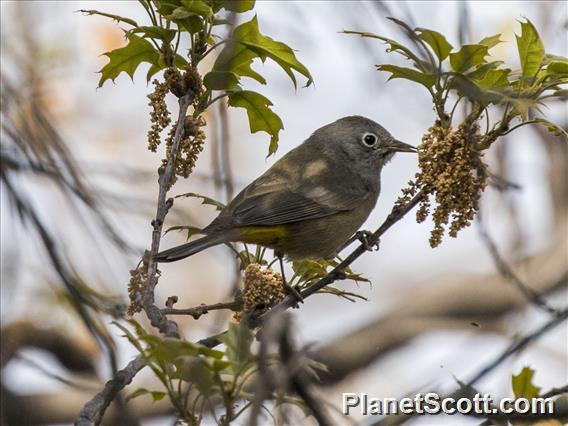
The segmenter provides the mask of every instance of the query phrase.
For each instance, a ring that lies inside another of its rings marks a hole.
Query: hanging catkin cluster
[[[152,83],[155,87],[153,92],[148,95],[149,103],[148,105],[151,107],[150,117],[151,127],[147,134],[148,142],[148,149],[153,152],[156,152],[157,148],[161,141],[160,136],[161,132],[171,123],[170,113],[165,102],[165,98],[169,90],[168,83],[161,83],[157,80],[153,80]]]
[[[164,82],[152,81],[156,89],[148,96],[151,109],[150,118],[152,127],[148,133],[148,148],[154,153],[161,142],[161,132],[171,124],[170,113],[167,108],[165,97],[169,91],[179,98],[190,95],[190,105],[195,110],[200,102],[200,98],[203,92],[203,86],[201,78],[197,71],[189,65],[182,74],[175,68],[169,68],[164,73]],[[197,159],[203,148],[205,134],[202,129],[206,124],[202,116],[189,115],[184,118],[183,131],[176,155],[176,160],[174,166],[174,174],[169,185],[173,185],[177,176],[188,177],[194,169]],[[177,121],[171,127],[166,138],[166,155],[165,164],[172,155],[172,148],[176,130]]]
[[[403,196],[399,198],[398,204],[405,203],[421,189],[428,195],[420,204],[417,213],[417,222],[423,222],[431,212],[431,196],[435,197],[435,205],[432,215],[434,226],[429,241],[432,248],[440,244],[444,233],[449,223],[448,234],[452,237],[456,237],[459,230],[469,226],[477,211],[481,194],[486,186],[487,177],[485,165],[482,160],[482,154],[475,148],[478,144],[481,136],[477,124],[468,125],[462,124],[455,130],[443,127],[438,122],[422,137],[422,142],[418,148],[420,170],[416,175],[415,179],[409,182],[409,187],[403,190]]]
[[[286,290],[280,273],[275,273],[269,268],[262,270],[260,264],[254,263],[247,266],[244,273],[244,284],[242,293],[243,307],[243,311],[234,314],[235,320],[240,321],[242,314],[255,310],[259,313],[265,312],[271,307],[282,301],[286,295]]]
[[[148,262],[143,261],[134,269],[130,271],[131,277],[128,286],[128,291],[130,303],[127,313],[129,317],[142,310],[142,306],[139,300],[140,296],[143,294],[146,287],[148,276]],[[159,278],[161,274],[161,270],[156,270],[156,276]]]

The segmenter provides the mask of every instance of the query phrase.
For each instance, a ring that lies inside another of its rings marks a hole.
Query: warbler
[[[255,244],[270,248],[292,260],[333,258],[359,229],[376,205],[381,187],[380,176],[383,166],[398,152],[416,152],[416,148],[397,140],[384,128],[373,120],[360,116],[348,116],[319,128],[303,143],[286,154],[264,173],[241,191],[203,231],[204,237],[158,253],[154,258],[157,262],[170,262],[182,259],[215,245],[231,242],[239,242]]]

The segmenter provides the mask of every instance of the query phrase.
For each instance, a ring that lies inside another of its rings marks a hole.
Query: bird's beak
[[[416,148],[410,145],[403,142],[397,140],[393,140],[388,144],[387,148],[392,151],[397,152],[410,152],[414,153],[418,152]]]

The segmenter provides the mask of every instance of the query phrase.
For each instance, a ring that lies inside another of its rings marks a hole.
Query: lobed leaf
[[[202,204],[205,205],[211,205],[215,207],[217,211],[221,211],[225,206],[224,204],[212,198],[195,193],[191,192],[187,192],[189,193],[180,194],[175,196],[174,198],[185,198],[189,197],[194,198],[198,198],[202,200]]]
[[[471,44],[469,45],[463,45],[458,52],[450,53],[449,57],[452,70],[459,73],[462,73],[471,69],[472,68],[485,62],[485,58],[488,54],[488,46],[481,44]]]
[[[171,29],[165,28],[157,26],[140,26],[130,30],[130,33],[142,33],[144,38],[148,38],[157,39],[162,41],[166,43],[170,43],[175,37],[178,31]]]
[[[222,7],[227,10],[238,13],[243,13],[253,9],[255,4],[255,0],[226,0],[222,2]]]
[[[217,90],[234,91],[240,89],[239,82],[239,76],[235,72],[229,71],[211,71],[204,75],[203,83],[207,89],[212,90]]]
[[[503,42],[503,40],[500,40],[501,34],[497,34],[495,35],[486,37],[481,40],[478,44],[487,46],[489,50],[490,49]]]
[[[536,29],[530,20],[525,21],[527,22],[521,22],[521,35],[516,35],[517,44],[521,67],[523,77],[534,77],[540,68],[545,56],[545,50],[539,35]]]
[[[120,73],[125,72],[132,78],[136,70],[141,63],[146,62],[159,67],[160,54],[150,42],[132,33],[127,35],[128,45],[103,54],[109,58],[109,62],[100,70],[101,76],[98,87],[101,87],[108,80],[114,81]]]
[[[405,46],[395,40],[384,37],[373,33],[348,30],[343,30],[342,33],[347,34],[360,35],[360,37],[377,39],[383,42],[388,45],[387,52],[394,52],[398,53],[406,59],[412,61],[416,69],[426,72],[431,68],[429,64],[420,59],[417,55],[412,52],[412,50]]]
[[[483,89],[490,89],[495,90],[504,88],[509,86],[508,76],[512,70],[509,69],[492,69],[487,72],[483,78],[476,81],[476,84]]]
[[[484,78],[488,71],[495,69],[505,63],[502,61],[494,61],[486,63],[477,66],[474,70],[467,73],[466,74],[467,77],[473,80],[478,80]]]
[[[448,84],[450,88],[455,90],[462,96],[467,98],[472,101],[480,103],[483,105],[490,103],[498,103],[503,99],[503,95],[499,92],[487,89],[483,89],[465,75],[458,73],[447,73],[452,77],[448,79]]]
[[[260,33],[256,16],[249,21],[242,24],[235,29],[229,41],[219,55],[213,67],[213,71],[223,71],[232,72],[238,76],[254,78],[262,84],[266,83],[265,79],[250,68],[253,60],[259,58],[264,62],[268,57],[276,62],[286,73],[292,81],[295,87],[297,83],[294,71],[299,73],[307,78],[306,87],[312,83],[312,77],[308,70],[296,57],[292,49],[284,43],[276,41],[271,38]]]
[[[269,148],[269,155],[272,155],[277,150],[278,146],[279,133],[283,128],[283,123],[279,116],[270,109],[272,105],[271,101],[259,93],[251,91],[237,91],[229,94],[228,101],[229,106],[236,107],[240,107],[245,109],[247,113],[251,133],[255,133],[261,131],[268,133],[271,137]]]
[[[418,37],[429,45],[432,49],[440,61],[441,62],[447,58],[453,47],[446,39],[442,34],[436,31],[424,28],[416,28],[414,31],[418,33]]]
[[[393,22],[402,28],[405,33],[410,40],[414,42],[417,47],[421,48],[423,52],[428,59],[428,61],[422,61],[423,65],[424,63],[427,71],[431,72],[435,70],[436,66],[434,59],[423,40],[418,35],[416,31],[403,21],[392,17],[387,17],[387,19]]]
[[[189,240],[193,235],[202,234],[203,229],[198,227],[192,226],[180,225],[182,226],[173,226],[168,228],[164,233],[164,235],[172,231],[186,231],[187,233],[187,239]]]
[[[123,22],[132,26],[137,27],[138,27],[138,25],[136,21],[132,19],[124,17],[117,15],[106,13],[95,10],[88,10],[82,9],[78,11],[86,15],[96,15],[105,17],[110,18],[117,22],[118,23]]]
[[[539,396],[540,392],[540,388],[535,386],[532,381],[535,372],[536,371],[528,367],[524,367],[519,374],[512,376],[512,386],[513,392],[516,398],[534,398]]]
[[[401,67],[393,65],[380,65],[376,67],[380,71],[390,72],[391,74],[389,80],[397,78],[405,79],[416,82],[424,86],[429,89],[434,85],[436,81],[436,77],[434,74],[424,73],[411,68]]]

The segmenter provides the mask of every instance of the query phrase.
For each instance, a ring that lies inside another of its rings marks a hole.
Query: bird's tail
[[[158,253],[153,258],[155,261],[163,263],[176,261],[190,256],[210,247],[227,241],[226,236],[221,234],[215,234],[211,235],[207,235],[194,241],[186,243]]]

